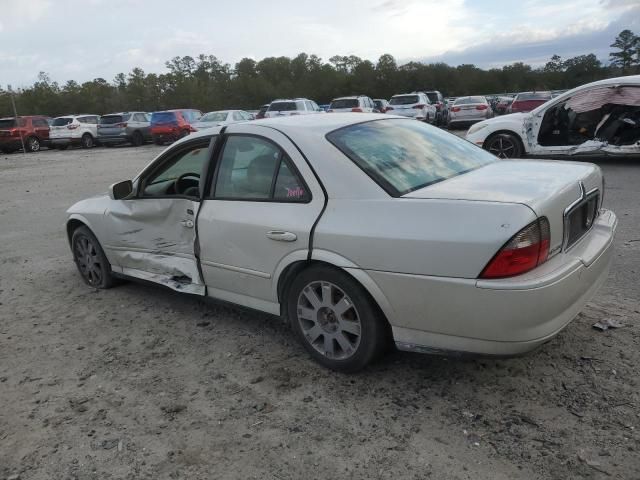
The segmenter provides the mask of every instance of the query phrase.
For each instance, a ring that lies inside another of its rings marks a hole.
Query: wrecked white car
[[[168,148],[135,178],[112,185],[109,193],[79,202],[68,210],[67,232],[75,262],[85,282],[96,289],[113,286],[116,277],[124,276],[155,282],[181,292],[223,300],[288,318],[294,331],[309,353],[324,366],[345,371],[359,370],[373,359],[392,338],[399,349],[422,352],[464,352],[507,355],[525,352],[539,346],[561,331],[577,314],[607,277],[617,216],[601,208],[604,185],[600,169],[594,164],[566,162],[502,161],[458,137],[423,123],[392,115],[339,113],[274,119],[212,128],[188,136]]]
[[[564,156],[640,156],[640,75],[598,81],[573,89],[547,102],[528,113],[517,113],[494,118],[475,124],[467,131],[466,139],[502,158],[518,158],[526,155],[559,157]]]

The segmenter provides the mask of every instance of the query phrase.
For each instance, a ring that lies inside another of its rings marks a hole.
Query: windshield
[[[168,123],[172,123],[177,121],[176,118],[175,112],[154,112],[151,117],[151,124]]]
[[[327,139],[331,142],[392,196],[399,196],[497,161],[496,157],[467,141],[439,129],[428,126],[423,123],[410,120],[393,119],[372,121],[348,126],[334,131],[327,135]]]
[[[73,120],[72,118],[68,117],[58,117],[60,118],[55,118],[53,122],[53,126],[64,126],[70,124]]]
[[[551,94],[548,92],[531,92],[525,93],[518,94],[515,100],[516,101],[542,100],[546,101],[552,98]]]
[[[221,122],[226,121],[227,117],[227,112],[210,112],[201,117],[199,121],[202,122]]]
[[[467,97],[459,98],[455,101],[454,105],[469,104],[482,104],[487,103],[486,99],[483,97],[476,96],[474,97]]]
[[[357,99],[337,99],[332,101],[329,108],[332,109],[340,109],[349,108],[349,109],[358,107],[359,103]]]
[[[100,122],[101,125],[110,125],[120,123],[129,120],[131,116],[130,114],[127,114],[123,115],[106,115],[101,117]]]
[[[419,102],[419,97],[416,95],[402,95],[398,96],[395,96],[390,99],[389,103],[392,105],[405,105],[414,104]]]
[[[268,111],[293,111],[297,110],[296,103],[294,102],[274,102],[269,106]]]

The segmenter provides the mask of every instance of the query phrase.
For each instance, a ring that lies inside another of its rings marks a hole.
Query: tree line
[[[315,55],[301,53],[294,57],[270,57],[257,61],[246,57],[232,66],[211,55],[202,54],[195,58],[188,56],[176,57],[166,62],[166,73],[150,73],[136,67],[129,74],[119,73],[112,82],[99,78],[81,83],[71,80],[61,85],[42,71],[33,85],[13,92],[18,114],[39,114],[55,116],[71,113],[105,113],[130,110],[154,111],[172,108],[197,108],[207,111],[229,108],[254,109],[277,98],[308,97],[321,104],[341,95],[365,94],[375,98],[390,98],[393,94],[430,89],[440,90],[446,96],[516,92],[531,90],[559,90],[614,76],[640,73],[640,38],[628,29],[619,34],[611,45],[610,63],[605,65],[592,53],[564,59],[555,54],[544,66],[536,68],[520,62],[486,70],[471,64],[452,66],[442,63],[426,64],[414,61],[400,66],[391,54],[383,54],[376,63],[353,56],[333,56],[327,62]],[[0,116],[12,116],[13,112],[9,91],[0,88]]]

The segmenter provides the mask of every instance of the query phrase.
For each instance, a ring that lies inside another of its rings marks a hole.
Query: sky
[[[640,35],[640,0],[253,0],[54,0],[0,0],[0,86],[24,87],[33,83],[41,70],[60,83],[73,79],[80,82],[99,77],[112,81],[117,73],[140,67],[146,72],[164,73],[165,62],[175,56],[211,54],[232,65],[243,57],[259,59],[269,56],[294,56],[301,52],[317,55],[326,60],[335,55],[355,55],[375,62],[384,53],[391,53],[400,64],[410,61],[444,62],[454,65],[472,63],[484,68],[497,67],[518,61],[536,65],[544,64],[556,52],[564,58],[594,52],[602,61],[607,61],[611,43],[619,32],[627,27]]]

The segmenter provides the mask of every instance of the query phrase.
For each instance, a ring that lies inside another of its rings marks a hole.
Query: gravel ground
[[[150,285],[128,283],[107,291],[93,291],[83,284],[72,262],[63,228],[65,209],[77,200],[105,190],[109,184],[132,176],[161,150],[155,146],[27,154],[0,155],[0,479],[311,479],[315,478],[424,479],[640,478],[640,208],[640,161],[601,160],[607,179],[605,204],[619,215],[615,263],[605,286],[572,324],[554,340],[529,355],[512,359],[453,359],[395,352],[356,376],[328,372],[311,361],[279,319],[209,302]],[[605,332],[594,330],[591,324],[608,317],[624,322],[625,327]]]

